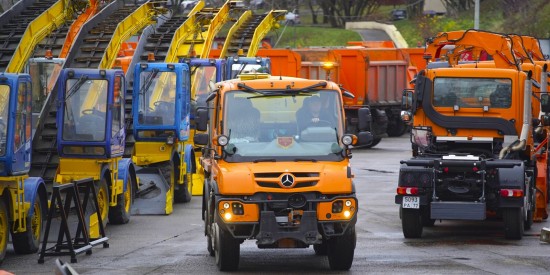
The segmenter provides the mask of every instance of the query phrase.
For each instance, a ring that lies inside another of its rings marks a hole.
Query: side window
[[[24,89],[25,97],[25,141],[28,142],[31,140],[32,132],[32,87],[30,82],[23,82]]]
[[[122,76],[116,76],[114,80],[114,94],[113,98],[112,119],[112,137],[116,136],[121,129],[123,124],[123,119],[124,117],[122,105],[123,100],[122,95],[123,97],[124,82]]]
[[[15,129],[14,138],[14,151],[20,148],[24,143],[25,137],[25,133],[24,124],[26,117],[25,102],[26,104],[26,91],[25,93],[26,85],[24,82],[20,82],[18,85],[19,92],[18,93],[16,109]]]

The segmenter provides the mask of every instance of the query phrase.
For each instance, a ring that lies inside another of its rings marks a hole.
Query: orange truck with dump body
[[[395,201],[400,207],[403,231],[406,238],[417,238],[421,236],[423,226],[433,226],[436,220],[484,220],[490,216],[500,217],[504,222],[504,236],[510,239],[522,239],[524,230],[530,228],[534,220],[546,219],[547,213],[536,205],[543,200],[546,209],[548,180],[547,175],[547,151],[549,119],[547,113],[550,109],[548,101],[546,67],[532,65],[526,73],[520,61],[512,36],[481,31],[469,30],[443,33],[429,40],[427,52],[435,59],[441,57],[441,48],[451,44],[454,48],[447,53],[447,62],[432,62],[416,78],[414,91],[404,91],[404,118],[411,121],[412,159],[402,161]],[[483,50],[493,57],[493,62],[477,62],[469,64],[459,64],[461,52],[469,52],[477,61]]]
[[[349,133],[357,133],[363,130],[358,128],[358,110],[363,107],[368,106],[372,113],[372,121],[367,129],[373,133],[374,141],[368,147],[376,146],[384,136],[399,136],[405,133],[407,127],[400,119],[401,103],[401,90],[413,87],[409,83],[416,73],[416,68],[410,64],[410,53],[394,47],[392,41],[377,41],[368,43],[356,43],[348,47],[327,47],[296,49],[263,49],[258,52],[258,56],[269,57],[272,61],[272,75],[279,75],[296,76],[311,79],[328,79],[340,84],[342,88],[353,94],[355,98],[345,98],[344,103]],[[278,63],[277,60],[288,61]]]
[[[252,74],[218,83],[215,91],[207,97],[208,107],[197,109],[196,126],[200,131],[208,129],[208,133],[195,135],[195,144],[203,145],[201,163],[205,170],[205,189],[203,197],[203,216],[210,255],[216,256],[216,262],[220,270],[234,270],[238,268],[240,245],[244,240],[255,239],[258,248],[305,248],[312,245],[318,255],[327,255],[330,267],[337,270],[348,270],[352,264],[356,238],[355,228],[358,206],[349,159],[351,155],[349,146],[362,139],[367,143],[373,138],[369,132],[362,132],[357,135],[345,134],[345,115],[342,96],[351,96],[340,90],[338,84],[323,80],[311,80],[262,74]],[[367,107],[360,111],[360,123],[366,124],[371,119]]]

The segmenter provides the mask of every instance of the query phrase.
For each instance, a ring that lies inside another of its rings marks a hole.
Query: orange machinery
[[[399,204],[405,238],[417,238],[421,236],[423,226],[433,226],[436,220],[450,219],[457,220],[483,220],[490,216],[502,217],[504,224],[504,236],[510,239],[522,239],[524,229],[530,228],[535,216],[545,217],[546,213],[539,212],[537,204],[546,195],[538,190],[548,186],[546,174],[542,175],[539,167],[547,165],[546,148],[549,122],[546,114],[550,109],[546,92],[540,94],[539,85],[532,85],[539,79],[543,88],[547,86],[546,77],[536,77],[539,67],[524,73],[512,36],[482,31],[469,30],[441,33],[428,41],[427,51],[434,61],[442,57],[441,50],[446,46],[455,47],[446,54],[446,62],[432,62],[416,78],[414,91],[405,92],[404,110],[403,117],[411,122],[412,159],[402,161],[395,202]],[[483,62],[466,65],[460,64],[462,53],[469,52],[476,61],[484,50],[493,58],[493,62]],[[540,99],[540,104],[532,103]]]
[[[410,82],[416,73],[416,68],[410,64],[408,53],[394,47],[392,41],[379,41],[377,42],[358,42],[348,47],[324,47],[297,49],[263,49],[258,52],[259,56],[272,58],[272,75],[280,74],[290,76],[297,76],[310,79],[329,79],[340,84],[341,88],[352,93],[356,97],[344,99],[347,117],[347,128],[349,133],[356,133],[360,131],[357,118],[359,109],[364,106],[369,106],[372,113],[373,120],[368,129],[374,134],[374,142],[366,147],[375,146],[384,136],[401,136],[406,130],[406,126],[400,119],[401,103],[401,93],[403,89],[410,88]]]
[[[373,138],[367,133],[363,132],[356,135],[345,134],[344,129],[345,114],[341,99],[348,94],[340,90],[336,83],[324,80],[311,80],[293,77],[271,76],[264,74],[248,74],[236,79],[219,82],[217,91],[208,97],[210,108],[197,109],[196,126],[200,131],[209,129],[208,134],[195,134],[195,144],[204,145],[201,163],[205,170],[205,195],[204,218],[209,250],[220,270],[236,270],[239,264],[240,243],[248,239],[255,239],[259,248],[304,248],[312,245],[318,255],[327,255],[330,269],[348,270],[352,264],[356,240],[355,225],[357,218],[358,203],[354,191],[352,174],[349,161],[351,145],[357,140]],[[316,106],[325,108],[323,120],[314,123],[308,113],[314,100],[322,101],[327,104]],[[368,120],[368,110],[362,109],[362,124]]]

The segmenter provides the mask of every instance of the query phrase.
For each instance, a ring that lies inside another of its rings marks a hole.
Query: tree
[[[475,0],[442,0],[442,2],[447,10],[447,14],[451,16],[457,16],[460,12],[474,8],[475,4]]]
[[[381,1],[379,0],[365,0],[361,1],[343,0],[319,0],[317,1],[321,8],[323,12],[324,18],[323,22],[329,22],[332,27],[341,27],[345,26],[345,23],[351,21],[355,21],[360,19],[375,12],[380,7]]]

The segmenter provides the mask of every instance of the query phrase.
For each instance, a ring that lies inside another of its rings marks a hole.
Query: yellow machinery
[[[164,38],[171,38],[166,54],[159,49],[167,46],[160,40],[154,49],[150,49],[148,53],[157,59],[147,61],[149,62],[177,63],[182,59],[190,59],[207,58],[215,36],[226,22],[230,20],[230,12],[236,7],[240,1],[228,1],[220,8],[204,8],[204,1],[199,1],[189,13],[183,22],[175,28],[168,22],[159,27],[165,28]],[[137,141],[132,151],[132,159],[137,166],[148,166],[167,162],[171,165],[170,173],[174,174],[175,183],[174,187],[174,198],[176,202],[184,202],[191,199],[190,194],[202,194],[203,182],[204,178],[192,172],[201,170],[195,154],[201,152],[194,152],[191,140],[195,130],[191,130],[189,141],[176,139],[172,145],[165,142],[153,141]],[[164,87],[171,85],[166,76],[157,81],[152,97],[160,98]],[[192,88],[199,85],[201,72],[192,77]],[[148,38],[152,43],[156,42],[154,38]],[[195,98],[193,93],[190,98]]]
[[[71,16],[70,1],[64,0],[39,2],[24,0],[14,5],[11,9],[1,15],[0,20],[4,48],[1,54],[0,69],[3,73],[0,79],[0,190],[3,198],[0,202],[0,263],[4,258],[10,232],[16,253],[34,253],[38,250],[39,242],[43,233],[43,223],[47,207],[47,198],[46,185],[41,177],[29,177],[32,136],[31,109],[32,105],[31,80],[29,75],[22,73],[25,64],[31,55],[38,42],[52,31],[56,25],[61,24]]]

